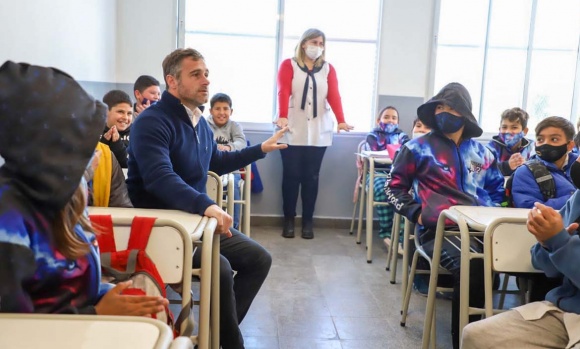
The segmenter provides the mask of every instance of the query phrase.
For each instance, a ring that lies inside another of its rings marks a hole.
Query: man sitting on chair
[[[231,172],[263,157],[269,152],[288,147],[284,144],[277,144],[278,139],[287,131],[286,127],[261,144],[230,152],[219,150],[206,120],[192,111],[208,101],[208,70],[203,57],[198,51],[191,49],[176,49],[165,58],[162,65],[167,88],[158,102],[143,111],[132,127],[129,151],[127,186],[131,200],[136,208],[176,209],[216,218],[218,222],[216,232],[221,234],[220,289],[220,340],[222,349],[244,349],[243,339],[238,326],[243,319],[267,275],[271,264],[271,256],[262,246],[231,227],[233,219],[206,195],[205,190],[208,170],[214,171],[219,175]],[[199,267],[201,258],[199,253],[195,253],[193,267]],[[234,283],[232,269],[237,272]]]

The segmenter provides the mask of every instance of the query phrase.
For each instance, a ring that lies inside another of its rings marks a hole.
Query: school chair
[[[411,237],[410,234],[411,228],[414,226],[414,230],[412,239],[415,247],[411,267],[402,286],[404,293],[401,315],[400,325],[404,327],[406,323],[411,294],[413,287],[413,280],[416,275],[429,275],[432,265],[432,259],[425,251],[421,245],[418,230],[420,225],[413,225],[407,221],[405,227],[403,264],[404,268],[408,265],[408,257],[410,250]],[[430,270],[417,270],[417,265],[419,257],[425,259],[429,264]],[[452,292],[454,288],[447,288],[436,286],[436,292]],[[451,275],[448,271],[443,268],[439,267],[439,275]],[[432,343],[435,343],[434,330],[435,326],[432,327]],[[402,271],[406,273],[406,269]],[[432,306],[434,309],[434,304]]]
[[[156,266],[164,282],[172,287],[181,297],[181,308],[189,307],[191,303],[199,306],[198,334],[193,336],[195,322],[191,315],[182,323],[180,334],[186,336],[201,349],[210,349],[210,339],[213,348],[219,348],[219,267],[213,269],[213,265],[219,266],[219,239],[213,239],[218,220],[177,210],[89,207],[89,215],[111,215],[113,222],[113,227],[117,249],[121,250],[127,246],[132,222],[134,216],[151,217],[157,217],[146,249],[147,253]],[[193,276],[198,277],[200,281],[200,301],[192,301],[191,282]],[[200,268],[192,269],[193,248],[197,249],[201,245],[202,264]]]
[[[531,255],[530,250],[537,242],[536,238],[528,231],[525,218],[513,218],[505,217],[495,219],[487,228],[484,235],[484,255],[485,315],[488,317],[503,311],[503,299],[507,285],[508,273],[542,273],[542,271],[535,269],[531,262]],[[493,273],[505,273],[503,289],[498,307],[498,309],[494,309],[492,300],[493,292]],[[522,303],[526,303],[525,296]]]
[[[357,148],[357,152],[355,153],[356,159],[357,173],[358,171],[356,182],[355,181],[354,198],[355,198],[350,228],[350,235],[353,235],[355,222],[356,218],[357,206],[361,205],[358,218],[359,223],[363,219],[362,214],[364,206],[364,197],[362,193],[364,189],[364,185],[362,183],[363,177],[364,159],[359,155],[362,153],[364,145],[367,143],[365,139],[358,144]],[[357,243],[361,243],[358,240]]]
[[[177,337],[172,341],[170,347],[169,345],[169,349],[193,349],[194,347],[192,341],[185,337]]]
[[[244,167],[244,168],[222,176],[222,181],[226,190],[226,203],[222,205],[227,208],[227,212],[234,218],[234,205],[238,204],[241,205],[240,216],[240,228],[239,230],[247,236],[250,237],[250,222],[251,216],[250,212],[251,206],[251,163]],[[234,197],[235,183],[233,174],[238,174],[243,175],[242,179],[238,182],[240,193],[240,199],[236,200]],[[224,177],[226,177],[227,181],[224,181]]]

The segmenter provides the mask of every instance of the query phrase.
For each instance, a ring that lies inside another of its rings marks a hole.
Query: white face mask
[[[426,134],[427,133],[413,133],[412,135],[412,139],[415,139],[420,137]]]
[[[315,60],[321,56],[323,52],[323,48],[316,46],[312,45],[308,45],[305,50],[305,53],[310,59]]]

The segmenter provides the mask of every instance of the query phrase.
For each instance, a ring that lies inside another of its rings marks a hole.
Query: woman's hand
[[[288,123],[288,119],[286,118],[278,118],[275,123],[278,128],[282,129],[286,127],[287,127]]]
[[[341,130],[348,132],[354,129],[354,126],[349,125],[346,123],[339,123],[337,129],[337,133],[340,133]]]
[[[285,127],[280,130],[279,130],[271,137],[265,141],[261,144],[261,148],[262,152],[267,153],[268,153],[275,150],[283,149],[287,148],[288,144],[279,144],[277,143],[280,138],[288,131],[288,127]]]
[[[132,281],[126,281],[118,284],[112,289],[104,295],[95,307],[95,310],[98,315],[115,315],[138,316],[147,316],[164,310],[164,306],[168,305],[168,300],[164,298],[155,296],[144,296],[122,295],[122,291],[132,285]]]

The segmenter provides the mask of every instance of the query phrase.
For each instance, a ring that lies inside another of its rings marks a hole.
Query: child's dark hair
[[[529,118],[529,114],[524,110],[518,107],[515,107],[510,109],[506,109],[501,115],[501,119],[502,121],[507,119],[508,121],[512,122],[519,121],[519,122],[524,130],[527,126],[527,125]]]
[[[218,93],[214,95],[213,95],[210,101],[210,108],[213,108],[214,104],[218,102],[223,102],[228,103],[228,104],[231,110],[232,106],[232,101],[230,97],[227,94],[223,93]]]
[[[412,128],[414,128],[419,121],[420,123],[420,119],[418,117],[413,120]]]
[[[158,80],[151,76],[147,75],[143,75],[138,77],[134,84],[133,92],[134,91],[138,91],[142,94],[148,87],[153,86],[160,86],[160,84]]]
[[[382,115],[385,111],[390,109],[394,110],[397,114],[397,119],[399,116],[399,112],[396,107],[390,105],[385,107],[378,113],[377,120],[379,120],[380,119]]]
[[[108,110],[110,110],[115,106],[122,103],[126,103],[130,105],[131,107],[132,103],[131,99],[129,95],[123,91],[119,90],[110,90],[103,98],[103,102],[108,105]]]
[[[567,141],[573,140],[575,133],[574,125],[567,119],[559,116],[551,116],[546,118],[545,118],[538,123],[535,129],[536,136],[544,129],[550,127],[561,129],[564,133]]]

